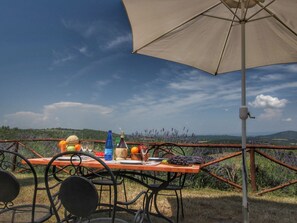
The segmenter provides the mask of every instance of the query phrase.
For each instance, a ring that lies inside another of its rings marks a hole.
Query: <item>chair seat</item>
[[[84,221],[81,223],[111,223],[112,221],[112,219],[110,218],[102,218],[98,219],[93,219]],[[117,219],[117,217],[114,222],[115,223],[129,223],[126,221],[121,219]]]
[[[104,179],[94,179],[93,178],[92,183],[99,185],[108,185],[106,186],[110,185],[114,185],[113,184],[112,180]],[[116,181],[116,184],[118,185],[122,184],[123,180],[120,180]]]
[[[163,190],[181,190],[182,188],[182,186],[176,185],[169,185],[164,188],[161,189]],[[150,183],[149,188],[154,189],[155,189],[161,186],[159,185],[161,184],[151,184]]]
[[[0,222],[6,222],[27,223],[31,222],[31,219],[32,205],[27,204],[29,205],[23,204],[25,205],[20,205],[12,207],[9,209],[5,209],[0,211],[1,215],[1,219]],[[52,216],[52,214],[49,207],[45,205],[38,205],[36,203],[35,208],[34,223],[42,222],[46,221],[48,219]],[[15,218],[14,219],[14,220],[11,219]]]

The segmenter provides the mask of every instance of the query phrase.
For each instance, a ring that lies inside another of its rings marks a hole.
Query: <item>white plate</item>
[[[120,163],[123,164],[142,164],[142,161],[136,160],[121,160]]]
[[[153,166],[157,165],[161,163],[160,161],[148,161],[144,163],[144,165]]]
[[[149,157],[148,160],[151,161],[161,161],[165,159],[166,158],[158,157]]]
[[[103,161],[108,164],[115,164],[119,162],[114,160],[105,161],[107,160]]]
[[[57,160],[66,161],[71,161],[69,160],[77,161],[80,159],[77,157],[63,156],[62,157],[58,157]]]
[[[82,160],[85,160],[83,161],[88,160],[94,160],[94,159],[88,156],[81,156]]]

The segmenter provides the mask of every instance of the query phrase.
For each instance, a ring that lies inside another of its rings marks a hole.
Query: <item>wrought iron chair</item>
[[[96,157],[91,154],[82,152],[66,152],[57,155],[52,158],[48,164],[45,171],[45,183],[49,199],[53,207],[53,211],[56,218],[57,222],[109,222],[113,223],[116,222],[127,222],[116,217],[116,211],[119,210],[117,198],[117,180],[113,173],[110,169],[100,158]],[[103,212],[97,209],[99,204],[99,199],[98,190],[92,180],[97,178],[104,179],[109,182],[112,182],[111,188],[113,192],[113,199],[111,203],[111,212],[110,217],[103,214]],[[100,168],[88,165],[88,161],[84,161],[84,159],[93,159],[99,164]],[[54,162],[62,159],[68,159],[68,161],[64,164],[59,163],[59,168]]]
[[[112,191],[113,181],[109,179],[105,179],[100,177],[100,178],[91,179],[94,184],[99,186],[99,200],[98,204],[100,208],[100,206],[105,206],[109,207],[109,217],[111,217],[112,205]],[[124,178],[120,177],[116,177],[116,184],[118,187],[121,186],[123,187],[123,192],[125,201],[123,202],[126,203],[128,202],[127,196],[126,187],[125,183]],[[103,192],[107,192],[108,194],[108,202],[107,204],[101,201],[103,196]],[[128,204],[126,204],[126,208],[128,209]]]
[[[181,214],[183,219],[184,217],[184,212],[183,203],[182,190],[184,187],[185,182],[186,178],[186,174],[179,174],[174,181],[173,181],[167,186],[161,189],[161,191],[157,194],[159,195],[174,196],[176,197],[177,208],[176,215],[177,223],[179,222],[180,208],[181,205]],[[165,143],[158,145],[150,149],[150,153],[152,157],[169,158],[170,158],[176,155],[180,155],[184,156],[185,154],[184,150],[179,146],[173,143]],[[149,190],[147,191],[152,190],[157,188],[161,185],[156,181],[151,184],[149,184]],[[174,194],[168,193],[162,193],[162,191],[174,191]],[[154,175],[160,177],[160,173],[155,172]],[[170,177],[168,174],[167,176],[163,176],[168,178]]]
[[[47,221],[52,215],[50,207],[36,202],[37,196],[37,191],[42,189],[38,187],[37,175],[35,169],[27,159],[22,155],[16,152],[0,149],[0,218],[0,222],[25,222],[38,223]]]

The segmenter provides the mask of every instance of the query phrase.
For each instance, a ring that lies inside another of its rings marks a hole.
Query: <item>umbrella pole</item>
[[[248,199],[247,182],[247,178],[246,157],[246,121],[248,117],[248,109],[246,105],[246,73],[245,42],[245,24],[244,15],[245,13],[244,2],[245,1],[241,0],[241,33],[241,43],[242,55],[241,59],[242,69],[241,68],[242,74],[242,90],[241,99],[240,118],[242,121],[242,207],[243,217],[244,223],[249,223]]]

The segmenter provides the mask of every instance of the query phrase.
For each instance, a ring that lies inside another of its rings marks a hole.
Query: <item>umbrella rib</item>
[[[220,2],[216,4],[212,6],[211,6],[207,9],[200,13],[195,15],[189,19],[183,22],[179,25],[178,25],[161,35],[157,37],[151,41],[145,44],[141,47],[140,48],[135,50],[135,51],[132,52],[135,53],[136,53],[152,43],[160,39],[165,36],[169,33],[177,29],[187,23],[193,20],[202,15],[206,12],[216,7],[221,4],[223,3]]]
[[[243,18],[245,19],[248,11],[248,7],[245,7],[244,15]],[[247,3],[248,6],[250,2],[250,0],[248,0]],[[243,2],[243,4],[244,4],[244,3]]]
[[[296,36],[297,36],[297,33],[283,22],[282,20],[268,9],[266,8],[264,8],[265,11],[269,13],[272,17],[273,18],[283,25],[284,27]]]
[[[239,21],[235,21],[234,19],[230,19],[216,16],[205,14],[202,15],[205,16],[218,19],[224,20],[232,22],[238,22],[239,24]]]
[[[235,16],[236,16],[239,21],[242,20],[237,16],[236,11],[237,13],[237,9],[240,3],[240,2],[239,0],[238,5],[234,14],[233,10],[229,7],[229,6],[224,0],[220,0],[231,13]]]
[[[268,15],[266,16],[254,19],[247,21],[247,23],[253,22],[259,20],[265,19],[268,18],[273,17],[273,15]]]
[[[218,70],[221,64],[221,63],[223,56],[224,53],[226,48],[228,38],[229,38],[232,27],[235,20],[235,17],[237,17],[236,15],[238,8],[236,8],[234,16],[232,22],[231,21],[230,25],[227,35],[225,39],[223,48],[220,54],[220,59],[219,59],[217,68],[215,73],[213,74],[216,75],[218,74]]]
[[[270,5],[276,1],[274,0],[272,1],[266,5],[264,6],[258,2],[256,3],[262,8],[260,10],[256,12],[247,19],[245,20],[248,21],[252,19],[250,18],[252,18],[262,11],[264,10]],[[254,19],[256,20],[251,20],[254,21],[259,19]],[[268,12],[271,16],[272,14]],[[265,16],[264,18],[266,18]]]

